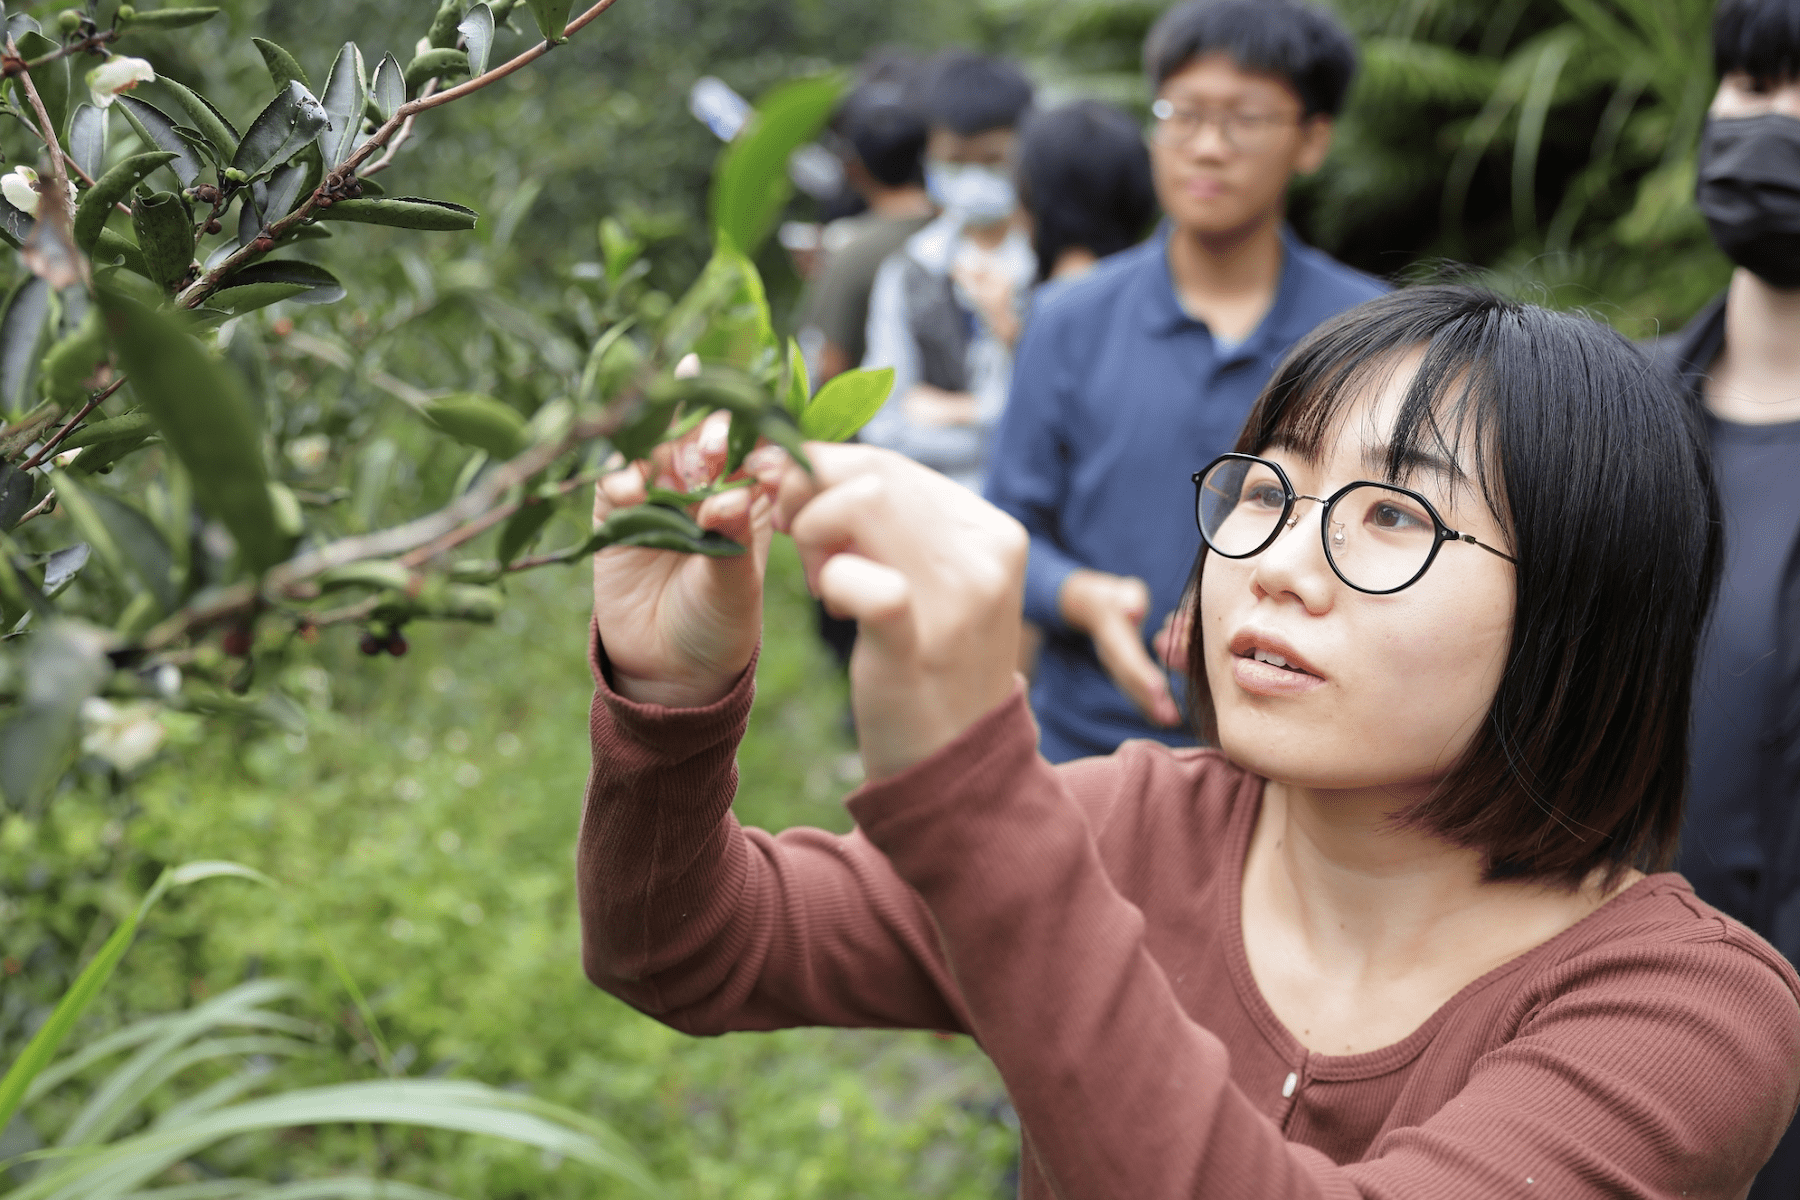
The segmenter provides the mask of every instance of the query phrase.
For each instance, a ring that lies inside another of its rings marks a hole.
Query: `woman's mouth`
[[[1234,639],[1230,647],[1233,677],[1239,687],[1253,694],[1273,696],[1293,696],[1305,693],[1324,685],[1325,680],[1284,646],[1281,650],[1271,649],[1268,644],[1273,638],[1246,632]]]

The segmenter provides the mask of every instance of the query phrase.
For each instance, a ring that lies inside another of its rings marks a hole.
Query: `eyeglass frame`
[[[1245,153],[1260,149],[1267,144],[1254,141],[1264,132],[1282,128],[1298,128],[1306,123],[1306,113],[1300,113],[1290,117],[1267,113],[1246,113],[1228,109],[1187,110],[1196,117],[1192,129],[1184,136],[1171,141],[1158,136],[1182,111],[1168,98],[1159,98],[1151,104],[1151,113],[1155,123],[1147,133],[1152,142],[1169,147],[1176,147],[1189,143],[1209,124],[1217,127],[1222,142],[1233,151]],[[1241,141],[1230,132],[1232,122],[1247,122],[1253,134],[1250,144]]]
[[[1299,520],[1293,509],[1299,500],[1311,500],[1321,505],[1320,539],[1325,558],[1334,573],[1345,585],[1367,595],[1391,595],[1413,585],[1430,569],[1443,545],[1449,541],[1475,545],[1515,565],[1517,558],[1477,539],[1473,535],[1450,528],[1427,498],[1414,490],[1390,483],[1366,479],[1349,482],[1327,498],[1296,492],[1284,469],[1277,462],[1255,455],[1230,452],[1217,457],[1191,477],[1195,487],[1194,517],[1203,542],[1209,552],[1234,560],[1252,558],[1268,549],[1284,530],[1293,528]],[[1336,504],[1352,491],[1369,485],[1400,493],[1416,501],[1431,518],[1435,528],[1435,539],[1423,564],[1415,574],[1404,582],[1390,589],[1368,589],[1350,580],[1337,563],[1331,549],[1328,531],[1329,515]],[[1217,467],[1228,460],[1255,463],[1271,468],[1282,485],[1285,500],[1281,514],[1268,536],[1252,550],[1241,554],[1231,554],[1217,548],[1208,537],[1201,514],[1203,480]]]

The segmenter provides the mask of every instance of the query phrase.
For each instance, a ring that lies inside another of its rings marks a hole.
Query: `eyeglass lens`
[[[1283,124],[1291,124],[1279,114],[1241,112],[1230,109],[1215,110],[1178,108],[1167,99],[1161,99],[1151,107],[1156,122],[1151,131],[1152,139],[1167,145],[1182,145],[1192,140],[1205,125],[1214,124],[1226,145],[1236,150],[1252,149],[1266,141],[1268,136]]]
[[[1437,523],[1414,496],[1379,484],[1357,485],[1336,499],[1326,514],[1326,550],[1335,569],[1352,586],[1374,593],[1403,587],[1424,570],[1438,544]],[[1201,481],[1198,504],[1199,525],[1210,548],[1227,557],[1245,557],[1260,551],[1276,534],[1287,510],[1287,489],[1267,463],[1228,458],[1214,465]]]

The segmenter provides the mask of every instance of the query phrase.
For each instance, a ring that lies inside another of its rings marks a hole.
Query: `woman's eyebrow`
[[[1363,456],[1365,468],[1371,472],[1395,471],[1397,477],[1407,477],[1422,471],[1437,475],[1450,484],[1460,483],[1466,477],[1463,469],[1453,460],[1416,448],[1396,449],[1392,447],[1372,444],[1364,447]]]

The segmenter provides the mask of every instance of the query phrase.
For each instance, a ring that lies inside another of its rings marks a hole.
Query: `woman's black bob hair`
[[[1665,870],[1676,850],[1688,774],[1689,706],[1697,644],[1716,590],[1721,558],[1719,511],[1700,416],[1691,401],[1622,336],[1589,318],[1548,311],[1463,285],[1408,288],[1362,304],[1319,327],[1286,357],[1252,409],[1235,449],[1255,454],[1276,443],[1310,457],[1335,433],[1346,409],[1413,350],[1423,351],[1388,440],[1386,478],[1400,483],[1420,452],[1444,456],[1461,446],[1477,468],[1471,481],[1506,530],[1517,562],[1514,620],[1507,660],[1486,720],[1463,757],[1425,798],[1396,814],[1396,821],[1485,853],[1488,878],[1529,878],[1576,888],[1598,869],[1609,883],[1629,868]],[[1188,660],[1194,716],[1203,737],[1217,739],[1197,613]]]

